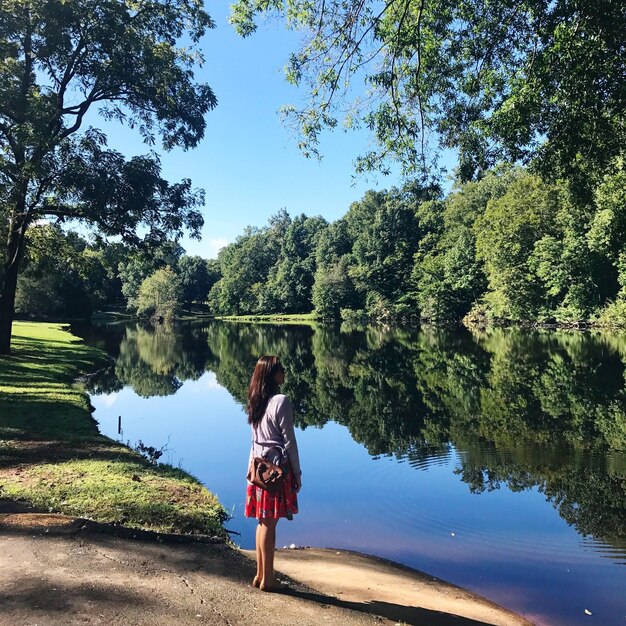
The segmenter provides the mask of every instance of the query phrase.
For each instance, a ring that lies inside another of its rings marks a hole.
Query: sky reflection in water
[[[253,547],[254,522],[242,518],[246,465],[250,436],[242,406],[249,374],[258,353],[279,353],[287,367],[286,391],[300,412],[299,442],[304,475],[299,514],[294,522],[282,521],[278,528],[278,545],[291,544],[342,547],[390,558],[466,586],[543,624],[582,624],[591,621],[583,610],[590,609],[597,624],[626,623],[626,476],[624,455],[617,450],[626,438],[624,411],[625,337],[507,331],[472,336],[468,333],[320,329],[213,324],[160,333],[135,325],[113,329],[81,329],[89,342],[106,348],[118,359],[113,372],[96,382],[92,399],[103,434],[117,438],[117,416],[122,415],[122,441],[168,447],[163,459],[198,476],[234,515],[226,527],[239,532],[242,547]],[[309,468],[322,460],[329,482],[315,481]]]

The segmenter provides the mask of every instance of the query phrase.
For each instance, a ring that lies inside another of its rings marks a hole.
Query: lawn
[[[18,322],[14,324],[11,356],[0,356],[0,497],[27,502],[39,509],[161,532],[199,533],[224,535],[222,523],[227,515],[215,496],[193,477],[182,470],[164,464],[154,465],[134,450],[99,434],[96,421],[92,418],[89,398],[77,379],[108,365],[109,359],[105,353],[86,346],[59,324]]]

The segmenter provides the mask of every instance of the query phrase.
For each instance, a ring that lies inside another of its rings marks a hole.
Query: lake
[[[89,383],[101,433],[134,446],[139,442],[164,450],[161,460],[183,468],[200,479],[233,515],[226,525],[242,548],[253,548],[255,522],[242,517],[250,433],[244,410],[247,386],[255,361],[262,354],[278,354],[287,369],[283,390],[294,403],[303,477],[299,516],[279,524],[277,544],[345,548],[392,559],[478,592],[542,625],[626,624],[626,333],[498,329],[482,332],[460,330],[246,324],[209,322],[156,329],[138,324],[74,326],[72,331],[114,356],[115,365]]]

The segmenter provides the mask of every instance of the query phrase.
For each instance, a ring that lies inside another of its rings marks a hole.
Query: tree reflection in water
[[[302,428],[336,422],[348,428],[354,440],[363,445],[371,455],[393,455],[419,468],[450,456],[453,446],[459,456],[458,475],[475,494],[505,485],[514,492],[537,487],[565,519],[582,533],[610,543],[623,553],[626,549],[626,334],[498,329],[483,332],[453,331],[425,327],[418,331],[369,327],[255,325],[213,322],[203,325],[153,328],[135,324],[116,330],[99,329],[89,342],[101,345],[115,357],[115,365],[91,382],[92,393],[110,392],[128,386],[143,397],[175,394],[185,380],[196,380],[206,371],[213,371],[217,380],[240,404],[245,404],[248,379],[259,354],[279,354],[288,371],[284,390],[294,402],[297,424]]]

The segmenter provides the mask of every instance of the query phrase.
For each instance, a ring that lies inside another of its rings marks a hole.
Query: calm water
[[[244,548],[254,547],[254,522],[242,517],[249,435],[243,410],[247,383],[258,354],[280,354],[288,372],[284,390],[294,402],[303,473],[300,516],[278,525],[278,545],[313,545],[352,549],[389,558],[465,586],[519,612],[539,624],[574,625],[579,624],[626,625],[626,335],[498,330],[482,334],[424,329],[419,331],[209,323],[157,331],[137,324],[73,329],[90,343],[106,349],[116,360],[115,366],[93,383],[92,399],[103,434],[130,442],[166,448],[162,460],[180,466],[200,478],[233,514],[226,527],[242,534],[236,538]],[[323,469],[333,480],[317,483],[308,469],[323,459]],[[123,434],[118,435],[118,416],[122,417]]]

